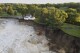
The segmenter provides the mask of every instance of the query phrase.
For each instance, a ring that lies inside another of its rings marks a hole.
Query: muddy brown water
[[[29,25],[25,22],[19,22],[19,20],[13,19],[0,19],[0,53],[56,53],[49,50],[49,46],[46,44],[48,44],[48,40],[46,38],[44,34],[41,34],[41,36],[38,36],[33,26]]]

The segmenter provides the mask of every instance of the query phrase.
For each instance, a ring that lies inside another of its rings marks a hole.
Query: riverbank
[[[20,16],[0,16],[0,18],[9,19],[22,19],[24,17]]]
[[[36,24],[32,21],[27,21],[21,20],[21,21],[14,19],[0,19],[0,30],[1,28],[0,32],[1,36],[4,36],[0,38],[1,43],[0,41],[1,46],[0,44],[0,48],[2,53],[2,50],[4,50],[5,53],[8,51],[11,53],[12,51],[15,52],[12,50],[20,49],[18,48],[14,49],[14,48],[13,45],[16,44],[17,44],[17,42],[15,42],[18,38],[18,40],[19,42],[19,39],[21,39],[21,42],[23,38],[21,38],[18,37],[23,37],[24,36],[24,39],[28,38],[26,39],[30,38],[30,40],[26,40],[26,41],[27,42],[23,41],[25,45],[25,48],[28,42],[31,46],[32,45],[34,44],[34,49],[36,46],[35,45],[41,44],[42,45],[43,43],[43,46],[40,47],[38,45],[38,49],[37,47],[36,50],[39,49],[40,49],[40,52],[45,50],[42,50],[42,48],[46,48],[44,46],[47,46],[47,52],[45,53],[51,53],[53,50],[53,53],[56,53],[54,52],[59,53],[80,53],[80,38],[74,37],[69,35],[65,33],[59,29],[58,29],[54,31],[50,30],[49,27],[46,31],[46,27],[42,26],[43,25]],[[12,46],[8,47],[8,44],[5,42],[9,41],[11,41],[14,40],[14,42],[12,42],[14,43],[10,42],[9,43],[13,44]],[[21,45],[24,45],[22,43],[18,42],[19,46],[20,44],[20,47],[23,47]],[[4,43],[6,43],[7,44],[6,47],[8,48],[5,49],[3,48],[5,48]],[[33,51],[33,49],[27,48],[25,49],[27,49]],[[15,39],[11,37],[17,37]],[[4,38],[5,38],[6,41],[4,41],[3,37]],[[8,36],[9,38],[7,41]],[[17,51],[18,52],[21,50]],[[39,52],[34,52],[37,53]],[[3,49],[1,49],[2,47]],[[20,53],[22,53],[21,51]],[[11,35],[12,34],[14,35]]]
[[[62,30],[58,29],[54,31],[53,31],[49,29],[46,31],[46,36],[48,39],[50,43],[48,45],[50,46],[50,50],[55,51],[58,53],[80,53],[80,38],[73,36],[70,35],[63,32]]]
[[[54,51],[58,53],[80,53],[80,38],[73,36],[70,35],[63,32],[62,30],[58,29],[54,31],[50,30],[49,27],[46,31],[46,27],[43,26],[38,24],[39,25],[34,24],[36,23],[30,22],[28,24],[34,26],[35,29],[37,33],[37,34],[41,35],[39,34],[45,34],[45,35],[47,38],[49,42],[48,44],[49,48],[49,50]],[[32,24],[30,24],[30,23],[31,23]]]

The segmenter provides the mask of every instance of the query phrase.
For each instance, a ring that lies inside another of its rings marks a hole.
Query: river
[[[0,19],[0,53],[54,53],[56,52],[49,51],[49,46],[47,45],[48,41],[45,36],[45,35],[38,36],[35,31],[33,26],[31,26],[24,24],[19,23],[18,20],[14,19]]]

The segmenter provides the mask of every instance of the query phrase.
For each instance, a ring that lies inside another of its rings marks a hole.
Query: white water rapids
[[[31,26],[26,25],[22,24],[19,24],[18,20],[12,19],[0,19],[0,53],[55,53],[50,51],[49,52],[49,48],[47,44],[49,42],[45,39],[47,38],[43,35],[41,36],[36,35],[34,28]]]

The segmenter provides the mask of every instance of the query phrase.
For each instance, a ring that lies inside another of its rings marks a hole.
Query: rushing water
[[[17,21],[19,20],[13,19],[0,19],[0,53],[55,53],[50,51],[49,52],[49,47],[47,45],[48,41],[47,41],[45,36],[44,35],[40,36],[36,35],[34,28],[32,26],[24,25],[26,24],[21,24]]]

